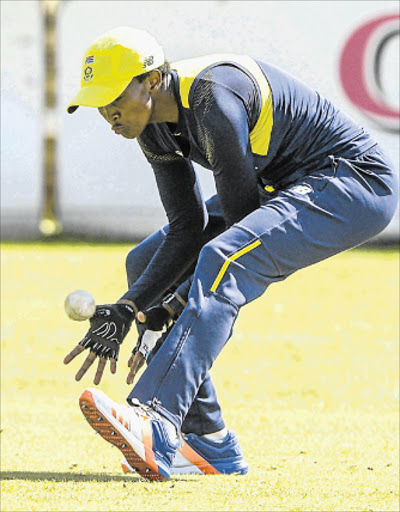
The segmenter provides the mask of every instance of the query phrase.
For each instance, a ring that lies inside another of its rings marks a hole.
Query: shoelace
[[[130,404],[132,408],[136,409],[135,413],[140,416],[149,418],[151,420],[161,421],[168,425],[168,424],[173,425],[169,420],[165,418],[152,407],[139,401],[137,398],[130,399]],[[181,447],[183,446],[184,442],[181,431],[174,427],[175,436],[179,443],[178,446]],[[174,440],[170,438],[169,428],[167,426],[167,432],[170,442]],[[159,400],[155,399],[152,401],[157,404]],[[130,406],[123,406],[126,407]]]
[[[135,413],[141,416],[146,416],[150,418],[151,419],[162,419],[161,415],[156,411],[146,404],[141,403],[138,399],[134,398],[130,400],[130,405],[135,411]],[[124,406],[128,408],[130,407],[128,406]]]
[[[146,416],[152,420],[156,420],[164,422],[167,424],[173,425],[169,420],[165,418],[157,411],[152,407],[146,404],[141,403],[138,399],[134,398],[130,400],[131,406],[140,410],[139,415]],[[184,439],[180,430],[174,427],[176,438],[179,442],[179,447],[182,447],[184,443]],[[158,403],[157,399],[153,399],[154,403]],[[170,438],[169,429],[167,428],[168,435]]]

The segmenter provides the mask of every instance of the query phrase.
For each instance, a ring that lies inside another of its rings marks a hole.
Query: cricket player
[[[137,139],[155,175],[157,186],[168,220],[168,226],[148,238],[127,256],[129,289],[117,302],[97,307],[86,335],[64,360],[66,364],[88,348],[89,352],[76,376],[78,381],[98,358],[95,384],[99,383],[108,360],[115,374],[119,349],[134,320],[149,329],[166,324],[171,328],[127,398],[128,405],[118,404],[95,387],[83,391],[79,404],[88,422],[105,439],[121,449],[129,466],[148,479],[162,480],[191,466],[204,473],[245,473],[248,469],[235,434],[226,429],[209,371],[230,336],[241,307],[262,295],[270,284],[284,280],[294,272],[360,244],[381,232],[393,218],[398,200],[398,185],[394,169],[375,140],[359,125],[313,89],[286,72],[266,62],[244,55],[211,55],[170,64],[165,59],[163,49],[149,33],[130,27],[118,27],[98,37],[83,55],[81,88],[68,107],[69,114],[81,106],[97,108],[116,135]],[[193,165],[193,161],[213,173],[217,195],[205,203]],[[147,348],[141,340],[129,363],[128,384],[132,382]]]

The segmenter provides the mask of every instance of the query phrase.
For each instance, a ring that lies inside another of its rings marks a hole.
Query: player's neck
[[[169,83],[166,83],[165,86],[161,87],[157,92],[153,94],[154,107],[150,123],[163,123],[165,122],[177,124],[179,115],[178,105],[171,88]]]

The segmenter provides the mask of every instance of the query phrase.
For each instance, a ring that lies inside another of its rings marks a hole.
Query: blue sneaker
[[[171,475],[178,474],[246,474],[249,469],[248,463],[244,460],[239,442],[236,435],[233,431],[228,431],[226,438],[220,442],[214,442],[204,437],[200,437],[195,434],[183,434],[183,445],[178,448],[173,464],[170,469]],[[125,459],[121,464],[123,471],[127,473],[134,470]]]
[[[99,390],[89,388],[83,392],[79,400],[81,410],[87,420],[94,430],[100,434],[104,439],[117,447],[123,454],[128,464],[144,478],[161,481],[169,478],[171,473],[170,469],[180,441],[174,426],[151,408],[138,402],[132,406],[116,404],[106,394]]]

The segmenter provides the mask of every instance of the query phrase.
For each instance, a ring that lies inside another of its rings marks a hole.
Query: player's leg
[[[182,432],[186,434],[193,434],[200,436],[216,433],[225,429],[225,423],[223,419],[215,388],[208,372],[192,405],[188,412],[182,425]],[[222,213],[218,198],[217,196],[213,196],[206,203],[209,219],[208,225],[206,230],[205,239],[210,240],[214,238],[225,230],[226,226]]]
[[[148,264],[158,249],[165,238],[168,229],[167,225],[149,236],[141,242],[129,252],[126,258],[126,270],[128,283],[128,287],[131,287],[139,278],[147,267]]]
[[[181,431],[186,434],[192,433],[200,436],[212,434],[221,431],[225,429],[225,423],[222,416],[221,408],[218,401],[216,391],[209,373],[207,372],[194,401],[187,414],[182,424]]]
[[[182,433],[194,436],[202,436],[218,433],[225,430],[225,423],[223,419],[221,409],[217,399],[216,392],[208,373],[186,417],[181,429]],[[168,226],[165,227],[151,235],[142,242],[129,253],[126,260],[126,267],[129,287],[138,279],[157,250],[163,241],[168,231]],[[221,233],[225,228],[225,224],[219,204],[217,196],[213,196],[206,203],[209,219],[205,235],[205,240],[211,239]]]
[[[183,422],[181,429],[183,436],[183,444],[178,448],[178,452],[171,468],[171,474],[195,473],[216,474],[222,473],[227,474],[237,473],[242,474],[247,473],[249,467],[243,456],[240,444],[235,432],[226,429],[225,424],[214,386],[208,372]],[[170,327],[161,337],[147,359],[149,364],[162,345],[172,327]],[[122,463],[122,467],[125,472],[134,471],[125,459]]]
[[[224,431],[225,425],[220,406],[217,399],[216,391],[208,372],[192,405],[187,414],[181,428],[182,433],[194,436],[201,436],[213,434]],[[168,230],[168,226],[166,226],[159,231],[149,237],[136,248],[131,251],[127,258],[127,273],[129,286],[138,279],[149,261],[164,239]],[[212,239],[224,231],[225,224],[217,196],[213,196],[206,203],[209,219],[205,235],[206,240]],[[241,453],[240,446],[236,443],[237,452]],[[231,431],[228,437],[234,435]]]
[[[194,434],[198,436],[208,435],[223,432],[226,426],[222,416],[221,408],[218,401],[216,391],[211,379],[210,375],[207,371],[205,378],[193,403],[186,416],[181,428],[181,432],[187,434]],[[147,358],[147,364],[150,364],[167,337],[173,326],[170,326],[167,331],[162,334],[156,345]]]

